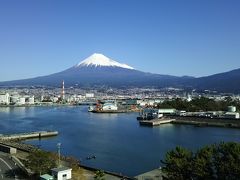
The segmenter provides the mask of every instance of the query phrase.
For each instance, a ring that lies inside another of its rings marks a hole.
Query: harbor
[[[157,128],[145,128],[149,126],[140,126],[136,118],[140,113],[120,113],[116,114],[112,113],[107,114],[89,113],[87,106],[60,106],[56,107],[41,107],[19,108],[5,108],[3,113],[0,114],[2,121],[0,121],[1,130],[1,134],[16,134],[13,132],[26,132],[46,130],[57,130],[59,134],[54,138],[41,139],[37,138],[31,139],[24,141],[25,150],[29,150],[31,145],[49,151],[57,152],[57,143],[61,142],[61,153],[73,156],[83,161],[84,165],[112,172],[118,172],[133,177],[156,168],[160,166],[159,161],[163,159],[167,150],[172,148],[171,141],[175,141],[175,143],[186,147],[197,148],[213,142],[230,141],[239,141],[240,131],[236,128],[218,128],[212,127],[204,128],[193,125],[176,125],[172,123],[155,126]],[[144,156],[151,146],[151,156]],[[9,140],[9,145],[14,145],[20,149],[20,146]],[[96,158],[88,160],[87,157],[95,154]],[[139,157],[143,160],[139,164]],[[171,118],[178,120],[175,116]],[[111,153],[101,153],[106,151]],[[129,164],[129,159],[133,162]],[[129,144],[135,144],[130,147]],[[182,116],[183,120],[186,117]],[[196,139],[198,142],[196,145]]]
[[[88,112],[97,113],[124,113],[135,112],[139,112],[140,110],[141,109],[137,106],[135,101],[134,100],[130,101],[130,100],[125,101],[121,100],[110,100],[102,101],[98,100],[95,105],[93,105],[89,106],[88,111]]]

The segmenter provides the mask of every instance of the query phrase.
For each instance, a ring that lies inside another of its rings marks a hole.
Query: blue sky
[[[0,81],[26,78],[49,74],[64,70],[76,64],[85,58],[96,52],[101,53],[117,61],[128,64],[136,69],[148,72],[181,76],[189,75],[198,77],[240,68],[240,0],[234,0],[74,0],[35,0],[0,0],[0,60],[1,64]]]

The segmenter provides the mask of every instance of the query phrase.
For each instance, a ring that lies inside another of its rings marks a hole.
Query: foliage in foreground
[[[104,171],[100,170],[97,170],[95,173],[94,179],[99,180],[104,180],[104,174],[105,176]]]
[[[163,171],[166,173],[167,179],[182,180],[186,180],[191,179],[195,180],[206,179],[214,179],[235,180],[239,179],[240,175],[240,144],[232,142],[226,143],[221,143],[212,145],[204,147],[200,149],[195,153],[194,153],[187,149],[181,147],[177,147],[173,150],[167,152],[164,163]]]
[[[56,167],[56,160],[52,154],[52,153],[39,150],[38,150],[31,152],[27,158],[27,167],[31,169],[31,170],[37,174],[41,174],[48,173],[49,170],[55,167]]]

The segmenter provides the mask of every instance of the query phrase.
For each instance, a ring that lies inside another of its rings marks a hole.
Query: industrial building
[[[105,111],[107,110],[116,111],[118,110],[118,107],[116,102],[106,101],[108,102],[105,102],[102,106],[102,110]]]
[[[223,116],[224,118],[231,119],[239,119],[240,117],[240,116],[238,112],[226,112]]]

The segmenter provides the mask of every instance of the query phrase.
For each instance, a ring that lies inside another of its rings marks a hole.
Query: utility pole
[[[60,149],[61,147],[61,143],[57,143],[58,151],[58,167],[60,167],[60,163],[61,153]]]

